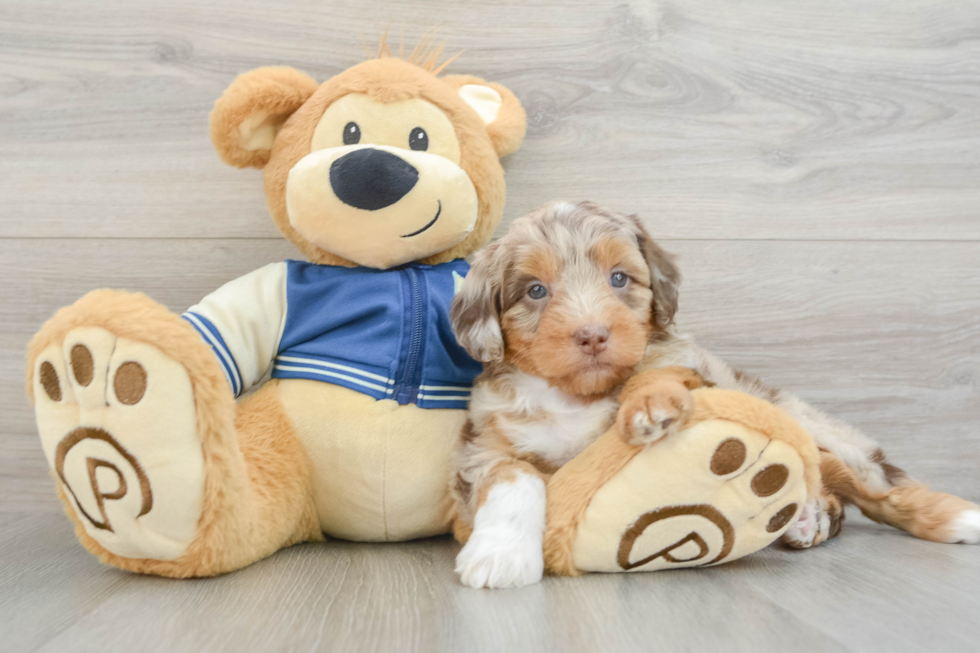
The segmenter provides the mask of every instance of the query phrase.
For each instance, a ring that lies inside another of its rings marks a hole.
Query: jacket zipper
[[[416,402],[419,389],[415,384],[415,378],[424,339],[425,302],[423,297],[422,280],[418,271],[412,268],[406,268],[405,271],[408,277],[410,294],[410,319],[411,329],[409,341],[409,349],[402,375],[399,391],[396,398],[399,404],[404,404]]]

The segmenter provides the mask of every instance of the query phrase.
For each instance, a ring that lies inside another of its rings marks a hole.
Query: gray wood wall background
[[[852,521],[840,539],[799,556],[775,548],[713,571],[555,580],[511,594],[467,591],[452,576],[455,545],[447,540],[380,546],[349,544],[294,548],[222,579],[176,583],[103,569],[75,543],[53,492],[24,391],[23,352],[30,337],[57,308],[100,286],[144,291],[179,312],[233,277],[296,253],[276,232],[266,211],[259,172],[227,169],[211,150],[206,119],[212,104],[236,74],[265,64],[291,65],[324,79],[362,60],[386,26],[409,44],[437,25],[450,53],[465,50],[450,69],[507,84],[527,107],[530,128],[523,148],[505,162],[510,187],[505,222],[550,199],[591,199],[641,216],[666,248],[679,254],[685,275],[680,322],[728,360],[798,394],[878,437],[893,460],[939,488],[980,501],[980,2],[973,0],[551,0],[461,1],[193,0],[0,0],[0,641],[11,650],[513,650],[890,650],[976,650],[977,548],[936,546]]]

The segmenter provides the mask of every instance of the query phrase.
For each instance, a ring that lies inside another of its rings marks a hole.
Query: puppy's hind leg
[[[975,544],[980,543],[980,506],[950,494],[930,491],[928,486],[914,481],[903,475],[899,483],[885,491],[877,491],[868,487],[851,468],[830,453],[823,453],[821,461],[821,472],[825,486],[844,501],[857,506],[866,516],[874,520],[906,531],[919,538],[937,542]]]
[[[784,543],[797,548],[808,548],[840,533],[844,515],[842,503],[856,504],[871,518],[907,531],[918,537],[936,541],[977,543],[980,539],[980,506],[947,494],[932,492],[912,479],[901,469],[889,463],[878,444],[854,427],[819,411],[792,394],[769,387],[750,375],[735,372],[720,359],[702,349],[693,346],[685,350],[687,364],[696,364],[702,375],[722,388],[741,390],[772,402],[782,408],[808,431],[822,450],[837,462],[824,470],[824,490],[819,496],[809,497],[798,521],[783,536]],[[860,492],[846,493],[843,487],[827,482],[835,468],[859,484]]]
[[[808,496],[806,501],[795,523],[785,532],[781,538],[782,543],[792,548],[799,549],[808,549],[840,534],[843,525],[845,514],[843,505],[840,498],[828,490],[825,485],[819,496]]]
[[[955,496],[930,490],[907,475],[905,471],[890,463],[878,444],[850,425],[825,415],[792,395],[783,393],[776,402],[809,431],[823,451],[821,469],[824,480],[825,495],[838,498],[841,503],[856,505],[871,519],[906,531],[919,538],[941,542],[980,543],[980,506]],[[825,532],[819,521],[814,544],[836,535],[831,514],[826,521],[828,528]],[[795,537],[794,529],[790,529],[784,539]]]

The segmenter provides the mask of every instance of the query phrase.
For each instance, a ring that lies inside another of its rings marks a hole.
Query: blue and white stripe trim
[[[391,399],[394,391],[395,381],[378,369],[368,370],[346,361],[342,362],[307,356],[281,355],[276,358],[272,374],[273,378],[298,378],[322,381],[345,387],[379,399]],[[421,408],[434,408],[463,409],[467,408],[471,393],[471,387],[433,383],[420,385],[416,403]]]
[[[218,359],[235,396],[239,396],[243,391],[241,376],[235,361],[220,333],[213,323],[206,318],[196,313],[188,312],[182,315],[183,319],[187,320],[200,334],[208,344],[210,344]]]
[[[289,355],[280,355],[275,360],[272,376],[276,378],[303,378],[323,381],[347,387],[379,399],[388,398],[393,392],[394,381],[376,370],[370,371],[346,363],[336,362],[318,358]]]
[[[421,408],[426,408],[466,409],[470,400],[472,388],[464,386],[452,385],[433,384],[420,384],[416,404]]]

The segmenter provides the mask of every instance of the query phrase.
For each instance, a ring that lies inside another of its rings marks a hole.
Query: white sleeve
[[[240,395],[263,377],[277,353],[285,324],[287,304],[287,263],[280,262],[268,265],[228,283],[209,295],[183,315],[212,347],[223,368],[235,395]]]

